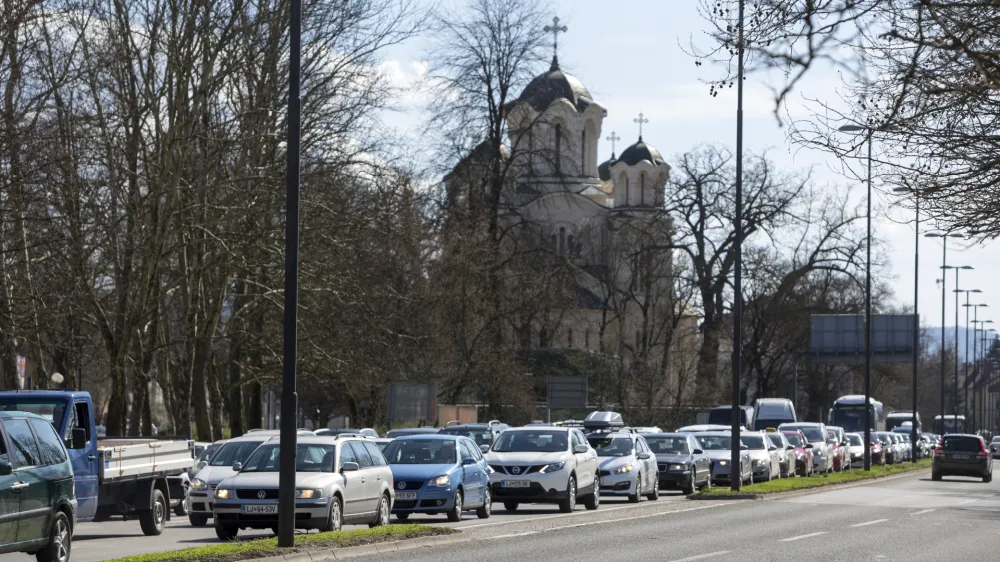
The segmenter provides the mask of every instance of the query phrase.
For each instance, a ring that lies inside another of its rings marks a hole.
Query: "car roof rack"
[[[583,423],[584,428],[590,431],[597,431],[620,430],[625,427],[621,414],[613,411],[596,411],[587,415]]]

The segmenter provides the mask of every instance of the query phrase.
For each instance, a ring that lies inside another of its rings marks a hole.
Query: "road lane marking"
[[[974,498],[976,499],[972,499],[958,503],[957,505],[965,505],[979,501],[979,500],[983,498]]]
[[[827,532],[816,532],[812,533],[796,536],[780,540],[779,542],[791,542],[822,535],[827,534]]]
[[[876,524],[888,521],[888,519],[877,519],[879,520],[875,520],[857,524],[851,525],[851,527],[862,527]]]
[[[927,509],[916,512],[909,514],[912,516],[920,515],[928,513],[935,511],[935,509]]]
[[[635,510],[639,506],[631,505],[618,507],[576,511],[566,514],[558,514],[524,518],[469,525],[457,525],[452,527],[461,530],[466,530],[493,526],[525,522],[529,522],[586,515],[591,515],[623,510],[630,509]],[[714,507],[714,505],[710,505],[702,507],[685,509],[680,511],[687,511],[709,507]],[[646,503],[640,507],[648,507],[654,504]],[[728,505],[734,502],[723,502],[724,505]],[[655,504],[656,505],[667,505],[667,501],[662,504]],[[663,513],[673,513],[679,511],[671,511]]]
[[[709,553],[675,560],[670,562],[691,562],[721,555],[727,554],[731,551],[719,551],[717,552]]]

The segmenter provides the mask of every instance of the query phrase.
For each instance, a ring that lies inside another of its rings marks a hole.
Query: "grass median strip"
[[[784,478],[756,484],[742,486],[739,492],[734,492],[728,488],[721,487],[703,491],[694,495],[703,496],[711,495],[718,496],[756,494],[768,494],[793,491],[878,478],[927,468],[931,466],[931,459],[923,459],[915,463],[904,463],[880,467],[872,467],[871,471],[867,473],[860,469],[826,475],[816,475],[808,477]]]
[[[269,538],[221,543],[173,551],[145,554],[112,559],[106,562],[179,562],[186,561],[209,562],[233,562],[263,558],[303,551],[352,547],[370,544],[449,534],[457,532],[449,528],[407,524],[336,532],[301,534],[295,535],[295,548],[279,549],[276,538]]]

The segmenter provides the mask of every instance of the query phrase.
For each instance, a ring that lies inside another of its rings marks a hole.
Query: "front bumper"
[[[615,474],[609,471],[601,471],[600,476],[600,491],[601,495],[632,495],[637,486],[638,478],[638,474],[634,469],[631,473]]]
[[[659,474],[659,487],[662,489],[679,489],[691,486],[693,476],[690,470],[682,471],[661,471]]]
[[[431,487],[423,485],[419,488],[402,490],[396,490],[396,499],[393,505],[392,513],[422,513],[448,511],[454,506],[456,489],[452,486],[444,487]],[[400,499],[399,495],[408,492],[416,492],[416,499]]]
[[[216,500],[214,504],[214,516],[216,525],[234,526],[240,528],[265,529],[274,527],[278,525],[278,513],[258,514],[248,514],[242,512],[242,506],[265,505],[277,505],[277,500],[236,500]],[[306,500],[296,500],[295,517],[295,529],[314,529],[323,528],[328,521],[330,514],[329,498]]]
[[[552,503],[568,498],[569,471],[564,469],[550,473],[532,473],[527,476],[518,477],[497,472],[490,474],[490,487],[493,500],[512,501],[520,503]],[[528,487],[503,487],[503,481],[529,481]]]
[[[188,495],[188,511],[193,514],[201,515],[213,517],[214,495],[214,491],[210,490],[198,491],[191,490]]]

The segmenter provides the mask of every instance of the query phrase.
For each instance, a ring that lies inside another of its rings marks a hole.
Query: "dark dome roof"
[[[599,178],[603,181],[607,181],[611,179],[610,166],[617,162],[614,155],[610,159],[600,164],[598,168]]]
[[[558,65],[558,60],[554,57],[549,71],[538,76],[531,81],[515,102],[527,102],[538,112],[544,111],[556,99],[565,99],[571,102],[578,111],[584,111],[593,101],[591,94],[583,84],[576,78],[563,72]]]
[[[643,142],[641,135],[638,141],[624,150],[617,161],[622,162],[630,166],[637,164],[643,160],[647,160],[656,165],[661,165],[664,161],[657,149]]]

